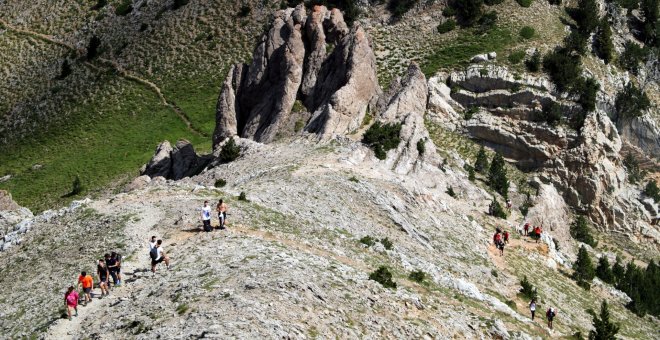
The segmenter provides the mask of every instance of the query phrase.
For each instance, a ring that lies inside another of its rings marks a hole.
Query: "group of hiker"
[[[536,243],[538,243],[540,239],[543,232],[542,226],[533,226],[528,222],[526,222],[523,229],[524,231],[524,236],[529,236],[535,239]],[[531,234],[530,232],[531,229]]]
[[[548,328],[552,330],[553,328],[553,321],[557,313],[557,311],[552,307],[551,307],[547,309],[546,314],[546,319],[548,323]],[[530,310],[531,314],[531,319],[534,320],[537,306],[536,301],[535,299],[532,299],[529,305]]]
[[[203,225],[203,230],[210,233],[213,229],[211,222],[212,209],[208,201],[204,201],[204,204],[201,210],[201,218]],[[216,206],[216,210],[218,218],[219,223],[219,227],[221,230],[225,229],[227,214],[228,207],[226,203],[225,204],[221,198]]]
[[[117,286],[121,286],[121,265],[122,257],[118,252],[105,253],[103,258],[99,259],[97,263],[97,273],[98,285],[101,290],[101,297],[109,295],[109,291],[112,285]],[[64,301],[66,308],[69,321],[72,319],[72,312],[75,312],[74,316],[78,316],[77,306],[82,299],[82,306],[85,306],[92,301],[92,290],[94,286],[94,280],[93,276],[85,271],[81,271],[77,283],[77,287],[69,286],[64,297]],[[80,296],[79,290],[83,294]]]
[[[504,256],[504,250],[505,244],[509,244],[509,232],[505,230],[503,231],[498,227],[497,229],[496,227],[496,232],[493,237],[493,242],[496,247],[500,252],[500,256]]]

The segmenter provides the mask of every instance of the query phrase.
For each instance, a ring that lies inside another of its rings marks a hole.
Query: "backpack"
[[[149,256],[150,254],[151,259],[155,261],[158,257],[157,247],[153,247],[150,251]]]
[[[66,297],[67,302],[71,305],[77,303],[77,298],[78,298],[73,292],[69,294]]]

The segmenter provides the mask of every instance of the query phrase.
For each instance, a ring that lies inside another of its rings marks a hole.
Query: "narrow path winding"
[[[157,95],[163,105],[168,107],[173,110],[184,123],[189,131],[203,137],[209,137],[208,134],[194,126],[188,115],[177,105],[173,101],[169,101],[163,94],[161,89],[154,83],[148,80],[131,73],[116,62],[112,60],[101,58],[97,60],[104,65],[109,67],[121,77],[127,80],[135,82],[149,89]],[[79,57],[84,54],[84,50],[76,47],[65,42],[59,41],[52,36],[24,29],[14,27],[0,18],[0,27],[4,28],[14,33],[26,35],[45,42],[63,47],[73,52]],[[85,61],[83,64],[97,71],[101,71],[101,68],[89,61]]]

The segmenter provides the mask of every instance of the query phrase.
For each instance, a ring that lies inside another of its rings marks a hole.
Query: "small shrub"
[[[644,115],[644,111],[651,107],[650,101],[647,95],[633,84],[629,83],[622,91],[618,93],[615,102],[616,113],[623,118],[634,118]]]
[[[580,214],[571,226],[570,231],[571,236],[578,241],[585,243],[593,247],[597,246],[597,241],[593,237],[591,233],[590,228],[586,219],[586,218]]]
[[[79,177],[79,176],[76,175],[72,183],[72,186],[71,191],[67,194],[63,196],[66,197],[71,197],[76,196],[82,193],[84,189],[81,181]]]
[[[506,302],[507,305],[508,306],[513,310],[517,310],[517,306],[515,302],[515,301],[509,299],[510,300],[506,300],[505,304]]]
[[[301,131],[304,127],[305,123],[302,119],[300,119],[296,121],[294,127],[294,132],[297,133]]]
[[[470,107],[466,110],[463,113],[463,117],[465,120],[469,120],[473,118],[474,114],[476,114],[478,111],[478,107],[474,106],[473,106],[471,107]]]
[[[492,269],[491,271],[491,275],[494,277],[498,277],[499,275],[497,271],[498,270]]]
[[[480,33],[484,33],[494,28],[496,24],[497,20],[497,12],[493,11],[484,14],[478,21],[479,27],[478,26]]]
[[[90,39],[87,50],[86,58],[89,62],[90,61],[95,58],[98,54],[99,52],[98,50],[101,44],[101,39],[96,36],[92,36]]]
[[[366,126],[370,124],[373,118],[373,116],[370,112],[366,112],[365,116],[364,117],[361,125],[362,127]]]
[[[513,64],[518,64],[524,59],[525,55],[526,55],[524,51],[514,51],[510,53],[508,57],[508,61]]]
[[[564,47],[567,51],[572,52],[576,52],[578,55],[583,56],[586,54],[587,50],[588,35],[581,33],[578,31],[572,31],[564,40]]]
[[[489,6],[492,6],[500,4],[504,2],[504,0],[484,0],[484,3]]]
[[[493,159],[490,166],[488,179],[489,185],[491,188],[501,194],[505,199],[508,198],[509,181],[507,177],[507,172],[504,159],[501,154],[497,153],[493,156]]]
[[[301,113],[306,111],[306,109],[303,103],[299,100],[295,100],[293,106],[291,110],[292,113]]]
[[[238,16],[241,17],[247,17],[251,12],[252,9],[248,4],[241,6],[240,10],[239,8]]]
[[[519,209],[523,217],[527,215],[529,211],[529,208],[533,206],[533,202],[532,201],[529,192],[528,194],[527,192],[525,201],[520,205]]]
[[[220,152],[219,157],[221,161],[225,163],[235,161],[240,155],[240,148],[235,142],[233,138],[230,138],[223,146]]]
[[[521,287],[519,291],[522,296],[526,299],[531,300],[538,300],[538,294],[537,290],[528,280],[526,276],[524,276],[520,283]]]
[[[391,123],[383,124],[379,122],[376,122],[366,131],[363,137],[362,142],[374,150],[375,155],[378,159],[383,160],[386,158],[386,152],[397,147],[400,141],[399,135],[401,128],[401,123]]]
[[[437,26],[437,31],[442,34],[445,33],[449,32],[455,29],[456,25],[456,21],[453,19],[448,19],[443,22]]]
[[[453,17],[456,13],[456,12],[452,7],[448,6],[442,10],[442,15],[445,17]]]
[[[96,4],[90,9],[94,10],[98,10],[103,8],[104,7],[108,4],[108,1],[106,0],[98,0]]]
[[[249,201],[247,198],[246,193],[242,191],[239,195],[238,198],[239,202],[240,201],[250,202]]]
[[[115,9],[115,14],[119,16],[125,16],[132,12],[133,11],[132,0],[123,0]]]
[[[541,58],[540,54],[537,50],[525,63],[525,65],[528,71],[533,72],[537,72],[540,70],[541,66]]]
[[[529,26],[525,26],[523,27],[522,27],[519,33],[519,35],[523,38],[528,40],[534,37],[535,33],[535,29]]]
[[[174,0],[173,4],[172,5],[172,10],[176,10],[184,6],[189,3],[189,0]]]
[[[217,179],[214,184],[214,187],[218,188],[222,188],[222,187],[226,186],[227,183],[225,179]]]
[[[446,191],[447,194],[452,197],[455,198],[456,196],[455,191],[454,193],[453,187],[449,186]]]
[[[565,49],[559,49],[549,53],[543,58],[543,68],[548,74],[557,87],[558,90],[563,92],[571,89],[578,80],[582,72],[579,56],[571,55],[569,50]]]
[[[60,74],[56,79],[58,80],[62,80],[69,76],[72,72],[72,69],[70,64],[68,60],[66,59],[62,62]]]
[[[388,269],[388,268],[384,266],[380,266],[377,270],[373,272],[369,275],[369,279],[380,283],[383,287],[388,288],[395,288],[397,287],[396,283],[392,279],[392,275]]]
[[[582,108],[586,112],[590,112],[595,110],[596,106],[596,100],[597,94],[600,88],[598,81],[593,78],[581,78],[576,84],[575,88],[572,92],[579,94],[578,102]],[[579,124],[580,128],[583,124]]]
[[[482,16],[482,10],[483,0],[455,0],[453,4],[457,16],[463,26],[471,26],[475,24]]]
[[[497,217],[502,219],[506,219],[507,218],[507,214],[505,210],[500,203],[496,200],[494,200],[490,207],[490,211],[492,216]]]
[[[423,139],[419,139],[416,145],[417,150],[420,155],[424,155],[425,151],[425,140]]]
[[[533,1],[534,0],[516,0],[516,2],[522,7],[526,7],[524,8],[530,7]]]
[[[631,42],[627,42],[625,45],[625,50],[621,55],[619,59],[619,63],[621,67],[627,70],[636,75],[637,75],[639,70],[640,64],[645,60],[647,52],[646,49],[641,47],[635,43]]]
[[[486,152],[485,151],[485,147],[482,145],[476,157],[474,168],[477,172],[481,173],[485,173],[485,172],[489,167],[489,163]]]
[[[187,312],[189,308],[187,304],[181,304],[177,306],[176,311],[179,315],[181,315]]]
[[[639,164],[632,154],[628,154],[624,159],[623,162],[628,174],[628,181],[633,184],[635,184],[640,181],[645,177],[646,173],[639,166]]]
[[[656,203],[660,202],[660,189],[659,189],[655,180],[650,180],[645,187],[644,192],[644,194],[651,198],[653,198]]]
[[[412,9],[417,2],[417,0],[389,0],[387,7],[394,17],[401,17],[411,9]]]
[[[349,179],[349,181],[357,183],[359,183],[359,179],[354,176],[351,176]]]
[[[424,272],[420,270],[415,270],[410,273],[408,277],[412,281],[422,284],[426,278],[427,274]]]
[[[468,170],[468,179],[472,182],[474,182],[476,179],[475,173],[475,169],[472,167],[471,166]]]
[[[384,247],[387,250],[391,250],[393,248],[393,244],[387,237],[382,239],[381,238],[380,242]]]
[[[358,241],[368,247],[369,247],[373,246],[375,243],[376,242],[375,239],[368,235],[363,237]]]
[[[610,315],[607,302],[603,299],[601,306],[600,314],[599,316],[594,313],[592,314],[593,322],[594,329],[590,331],[589,335],[589,339],[610,340],[617,339],[617,334],[619,331],[620,327],[616,324],[610,321]]]

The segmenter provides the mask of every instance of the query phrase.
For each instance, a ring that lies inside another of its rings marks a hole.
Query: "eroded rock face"
[[[343,134],[359,126],[369,106],[373,104],[380,93],[375,70],[375,58],[365,32],[357,23],[350,31],[338,9],[328,10],[323,6],[315,6],[309,15],[302,4],[295,8],[278,11],[269,29],[255,49],[252,65],[236,65],[230,70],[218,100],[213,144],[215,149],[225,138],[236,135],[266,143],[273,141],[276,137],[292,133],[285,127],[290,126],[291,112],[296,100],[300,100],[311,115],[311,119],[305,123],[304,131],[318,134],[320,138],[329,138],[337,134]]]
[[[199,174],[210,161],[213,156],[200,156],[196,153],[192,144],[186,140],[179,140],[173,149],[168,141],[164,141],[158,146],[154,155],[141,175],[145,175],[152,178],[157,177],[163,177],[169,179],[177,180]]]
[[[617,122],[617,127],[622,139],[631,145],[639,149],[644,154],[651,158],[654,158],[656,162],[660,159],[660,129],[650,116],[646,115],[641,117],[630,119],[622,119]]]

